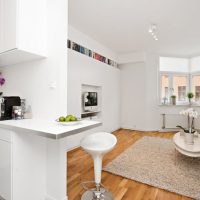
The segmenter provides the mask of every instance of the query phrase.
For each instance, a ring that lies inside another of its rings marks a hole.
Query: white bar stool
[[[82,139],[81,142],[81,147],[88,153],[92,156],[94,163],[94,168],[95,182],[96,188],[90,189],[84,186],[82,187],[87,190],[82,196],[81,200],[114,200],[113,196],[101,183],[102,162],[102,159],[104,155],[113,149],[117,142],[117,139],[113,134],[104,132],[98,132],[100,133],[95,133],[87,136]],[[83,185],[93,182],[91,181],[88,182],[83,182]]]

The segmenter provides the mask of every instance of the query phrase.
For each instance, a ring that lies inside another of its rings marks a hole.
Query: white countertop
[[[37,119],[24,119],[22,120],[12,120],[0,121],[0,128],[3,128],[16,131],[20,131],[20,130],[32,132],[40,136],[46,137],[54,139],[58,139],[84,131],[101,125],[101,122],[89,120],[83,120],[79,121],[79,123],[75,125],[64,125],[58,122],[49,120]]]

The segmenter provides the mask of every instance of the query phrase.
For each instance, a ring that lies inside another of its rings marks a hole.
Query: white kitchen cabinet
[[[1,137],[0,140],[0,199],[11,200],[11,194],[12,188],[11,183],[11,144],[10,142],[5,140],[1,140]]]
[[[46,39],[47,35],[46,24],[46,0],[0,0],[0,66],[3,66],[15,64],[26,61],[43,58],[47,56],[46,47]]]
[[[2,53],[8,51],[17,47],[16,40],[17,42],[16,35],[16,28],[17,10],[17,1],[15,0],[0,0],[0,41],[0,53]]]

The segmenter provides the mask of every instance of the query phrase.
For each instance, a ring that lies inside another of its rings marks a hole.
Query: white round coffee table
[[[182,154],[190,157],[200,157],[200,138],[198,137],[194,137],[194,144],[192,145],[187,145],[184,140],[185,138],[185,137],[180,135],[180,132],[179,132],[175,134],[173,138],[174,146],[175,144],[175,149]]]

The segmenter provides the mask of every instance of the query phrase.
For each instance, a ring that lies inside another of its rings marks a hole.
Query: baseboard
[[[180,130],[175,128],[174,129],[172,128],[169,129],[165,128],[167,129],[160,129],[159,132],[178,132]]]
[[[158,129],[139,129],[126,126],[122,126],[121,129],[126,129],[134,131],[148,132],[157,132],[160,130]]]
[[[69,152],[75,150],[81,146],[79,145],[77,145],[75,146],[68,149],[67,148],[67,152]]]
[[[112,133],[121,129],[121,127],[117,127],[117,128],[109,132],[111,132]]]

